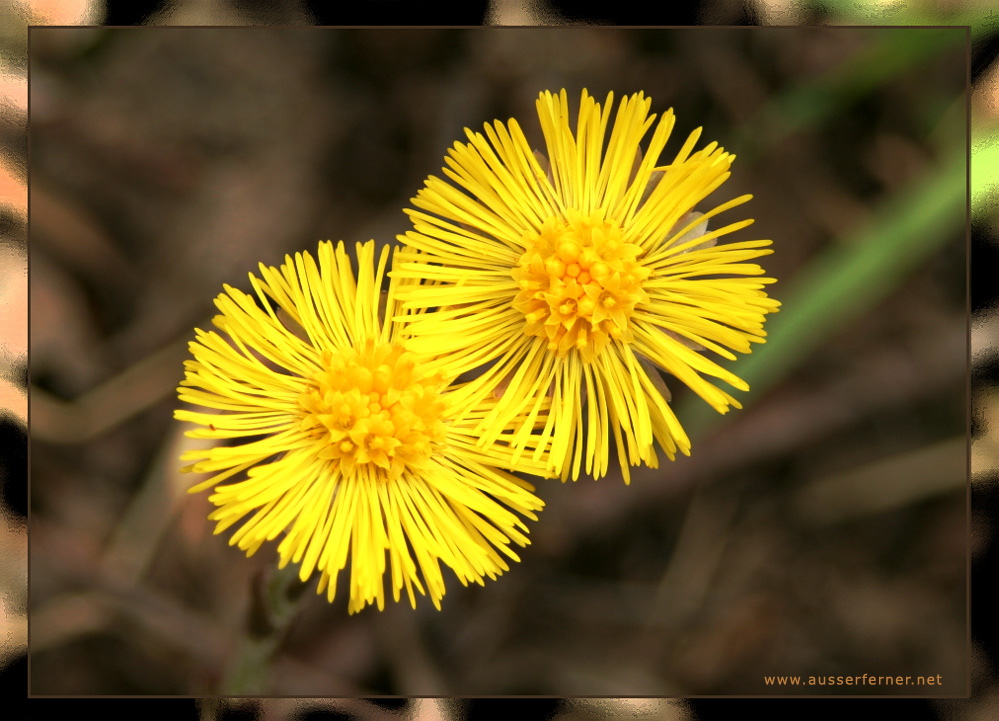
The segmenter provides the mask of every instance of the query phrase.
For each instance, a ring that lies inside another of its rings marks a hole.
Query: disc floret
[[[318,458],[331,460],[346,479],[360,473],[387,481],[395,480],[406,470],[414,470],[424,466],[431,453],[444,447],[446,430],[441,418],[446,406],[439,390],[442,384],[439,377],[424,373],[412,355],[399,344],[379,343],[369,340],[358,348],[322,352],[322,368],[313,375],[306,391],[298,398],[302,412],[301,429],[310,435],[316,443]]]
[[[539,232],[527,232],[523,238],[525,249],[512,273],[520,289],[512,305],[525,314],[525,335],[547,338],[549,350],[563,356],[575,348],[583,362],[588,363],[613,339],[628,343],[633,338],[628,324],[635,306],[650,301],[641,284],[651,272],[637,261],[642,247],[623,241],[621,227],[599,211],[589,214],[570,212],[567,219],[553,217],[546,220]]]

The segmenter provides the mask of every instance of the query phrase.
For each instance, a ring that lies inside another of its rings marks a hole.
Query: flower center
[[[604,220],[602,210],[590,215],[570,213],[568,221],[552,217],[544,223],[540,233],[530,232],[523,237],[526,250],[511,273],[521,289],[512,304],[526,316],[526,335],[548,338],[548,349],[563,356],[574,347],[586,363],[599,353],[611,338],[627,342],[631,340],[629,321],[636,304],[650,300],[640,286],[650,273],[635,260],[641,250],[638,245],[623,242],[620,227],[616,222]]]
[[[362,470],[381,480],[395,480],[404,470],[422,467],[432,452],[444,446],[445,428],[441,418],[446,405],[440,393],[441,379],[436,376],[428,376],[401,346],[370,341],[356,348],[323,352],[322,360],[323,368],[313,375],[311,382],[299,399],[303,414],[300,428],[317,440],[319,458],[330,459],[347,479]]]

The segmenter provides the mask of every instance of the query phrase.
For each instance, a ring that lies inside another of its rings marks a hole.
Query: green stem
[[[282,569],[271,569],[253,579],[252,586],[252,600],[245,633],[220,684],[221,695],[266,695],[270,693],[269,682],[271,662],[300,606],[306,585],[297,578],[298,566],[290,565]]]

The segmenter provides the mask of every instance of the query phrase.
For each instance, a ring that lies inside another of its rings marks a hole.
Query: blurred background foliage
[[[616,479],[539,486],[548,505],[520,565],[483,589],[450,584],[443,613],[400,606],[352,617],[310,594],[250,692],[281,695],[456,694],[652,695],[767,694],[762,674],[942,673],[941,696],[965,694],[966,425],[965,164],[967,129],[964,31],[812,28],[807,29],[374,31],[34,30],[32,36],[32,396],[32,693],[223,694],[244,649],[253,597],[274,563],[266,548],[250,561],[211,534],[206,499],[186,496],[175,460],[187,443],[169,416],[191,327],[205,324],[222,282],[245,285],[246,271],[327,238],[390,240],[406,226],[401,209],[465,127],[514,115],[538,143],[533,100],[542,88],[647,93],[658,111],[674,106],[680,136],[697,126],[740,157],[717,201],[751,191],[754,224],[742,237],[773,237],[776,253],[765,261],[785,308],[769,322],[770,341],[732,367],[752,385],[743,410],[715,417],[668,379],[681,421],[695,432],[693,457],[640,474],[627,489]],[[865,20],[845,4],[703,3],[701,21],[784,23],[970,23],[978,54],[973,101],[975,257],[995,251],[994,181],[982,170],[995,152],[997,69],[981,59],[995,32],[972,3],[942,11],[929,3],[905,15],[885,4]],[[988,505],[994,493],[993,378],[995,335],[990,293],[975,271],[975,494]],[[3,288],[16,288],[24,258],[23,115],[9,102],[4,124],[8,197]],[[556,707],[565,718],[608,718],[631,711],[657,718],[692,718],[698,707],[621,701],[603,708],[584,702]],[[4,357],[12,435],[23,425],[23,352],[15,341]],[[493,3],[491,20],[519,24],[569,17],[559,6]],[[186,2],[147,22],[219,23],[227,5]],[[461,714],[459,706],[342,704],[343,714]],[[7,549],[24,545],[21,503],[7,478]],[[248,22],[307,23],[307,3],[290,3],[284,17],[226,16]],[[970,542],[981,560],[994,545],[988,516],[978,515]],[[990,687],[989,659],[974,654],[976,691]],[[100,5],[83,5],[80,21],[101,22]],[[17,602],[5,605],[5,623],[18,629]],[[5,582],[17,598],[17,564],[11,563]]]

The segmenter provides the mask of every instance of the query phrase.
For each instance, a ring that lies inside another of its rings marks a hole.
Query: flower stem
[[[252,601],[247,620],[245,633],[220,683],[220,694],[225,695],[268,695],[270,691],[270,668],[272,660],[300,606],[306,584],[297,579],[297,566],[290,565],[282,569],[272,568],[256,575],[251,582]]]

